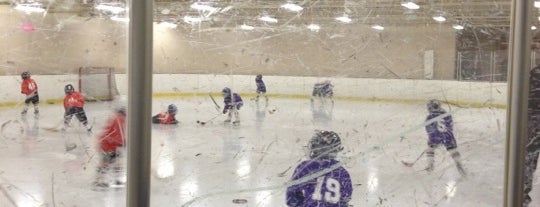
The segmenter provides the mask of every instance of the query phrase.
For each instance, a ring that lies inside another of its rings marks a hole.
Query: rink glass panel
[[[155,125],[152,129],[152,206],[232,206],[235,199],[244,199],[252,206],[284,206],[286,190],[295,167],[306,157],[305,147],[315,130],[333,130],[341,136],[344,149],[338,156],[351,175],[354,190],[351,205],[467,205],[493,206],[501,204],[505,123],[505,101],[506,91],[510,0],[452,2],[442,1],[419,3],[419,10],[409,9],[394,1],[318,1],[304,3],[302,11],[291,11],[284,7],[285,1],[191,1],[155,2],[153,51],[154,93],[152,115],[165,111],[169,103],[178,105],[178,126]],[[33,12],[16,10],[18,2],[0,4],[1,75],[15,84],[6,87],[4,103],[22,102],[18,82],[21,71],[30,71],[40,86],[42,105],[40,127],[48,127],[62,118],[63,85],[70,83],[79,86],[79,67],[114,67],[115,88],[111,89],[96,80],[95,91],[110,90],[127,95],[127,16],[125,2],[63,1],[32,4]],[[42,129],[35,139],[51,145],[64,143],[54,139],[61,137],[77,141],[82,136],[88,150],[79,149],[48,161],[62,163],[61,167],[44,165],[47,175],[36,186],[19,184],[13,176],[22,169],[6,169],[6,180],[14,186],[26,186],[20,191],[33,196],[18,196],[12,190],[5,196],[7,205],[51,205],[55,203],[78,204],[75,200],[58,195],[62,192],[76,192],[75,198],[83,200],[108,196],[104,201],[94,201],[91,206],[124,205],[125,193],[122,189],[106,194],[91,189],[98,157],[95,153],[95,141],[116,105],[114,101],[94,101],[87,104],[87,113],[94,125],[93,134],[88,136],[75,128],[65,136]],[[467,182],[460,177],[449,154],[441,147],[436,150],[434,171],[430,174],[423,170],[427,163],[425,154],[411,167],[404,166],[401,161],[414,162],[426,148],[427,136],[423,128],[427,112],[425,104],[430,99],[441,99],[443,108],[452,114],[457,145],[469,175]],[[225,124],[226,115],[221,115],[223,100],[221,89],[228,87],[243,97],[244,105],[239,111],[241,122],[238,127]],[[314,84],[329,79],[334,86],[334,105],[316,98],[312,106],[310,98]],[[263,95],[255,102],[255,77],[262,73],[268,92],[268,104]],[[459,95],[470,93],[471,88],[489,89],[485,99],[469,99]],[[7,104],[11,114],[18,119],[21,104]],[[408,87],[406,94],[389,96],[386,91]],[[52,147],[39,153],[64,152],[62,147]],[[15,140],[7,139],[7,145],[22,145]],[[434,21],[433,16],[446,17],[444,22]],[[68,172],[65,177],[51,176]],[[36,171],[42,167],[28,166]],[[218,106],[209,98],[211,93]],[[188,77],[193,81],[179,81]]]

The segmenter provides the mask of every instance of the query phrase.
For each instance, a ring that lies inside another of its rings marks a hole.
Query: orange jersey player
[[[65,110],[64,119],[64,128],[61,130],[65,131],[69,124],[74,114],[80,122],[85,126],[88,132],[91,132],[92,126],[88,124],[87,117],[83,107],[84,107],[85,102],[83,97],[80,93],[75,91],[73,86],[71,84],[67,84],[64,89],[66,95],[64,99],[64,106]]]
[[[175,116],[177,112],[177,108],[174,104],[170,104],[168,107],[168,110],[165,112],[160,113],[152,117],[152,123],[159,124],[177,124],[178,122],[175,118]]]
[[[25,95],[26,95],[24,103],[25,103],[25,106],[21,114],[24,115],[27,113],[30,103],[32,103],[34,107],[34,113],[37,118],[39,114],[39,105],[38,107],[39,101],[38,88],[37,84],[31,77],[30,73],[28,72],[24,72],[20,75],[23,81],[21,85],[21,93]]]
[[[103,132],[98,136],[98,143],[99,147],[98,151],[101,156],[100,162],[97,168],[97,176],[96,180],[94,184],[97,187],[110,187],[111,181],[107,177],[111,170],[111,165],[115,163],[121,155],[121,150],[120,152],[119,147],[124,147],[126,144],[126,111],[125,106],[121,105],[116,109],[116,113],[110,117],[107,123],[104,128]],[[117,178],[114,184],[118,185],[122,185],[125,183],[123,181]]]

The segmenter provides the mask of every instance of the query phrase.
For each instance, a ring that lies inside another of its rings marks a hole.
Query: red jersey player
[[[152,123],[159,124],[177,124],[178,122],[175,118],[175,116],[177,112],[177,108],[174,104],[170,104],[168,107],[168,109],[166,112],[160,113],[152,117]]]
[[[34,113],[37,118],[39,114],[39,105],[38,107],[39,102],[38,87],[36,83],[31,77],[30,73],[28,72],[24,72],[20,75],[23,81],[21,85],[21,93],[26,95],[25,102],[24,100],[25,106],[21,114],[24,115],[26,114],[29,107],[30,103],[32,103],[34,107]]]
[[[97,187],[109,187],[111,183],[109,179],[105,178],[111,169],[111,165],[115,163],[121,154],[119,148],[120,147],[124,147],[126,142],[126,111],[125,106],[121,105],[116,109],[115,114],[110,117],[102,133],[98,137],[98,142],[101,159],[97,169],[97,178],[94,184]],[[113,184],[119,185],[123,185],[125,183],[117,177]]]
[[[92,126],[88,122],[86,114],[83,107],[84,107],[85,102],[83,97],[80,93],[75,91],[73,86],[71,84],[67,84],[64,89],[66,95],[64,99],[64,106],[65,110],[64,119],[64,127],[61,131],[65,131],[69,124],[74,114],[80,122],[85,126],[88,132],[91,132]]]

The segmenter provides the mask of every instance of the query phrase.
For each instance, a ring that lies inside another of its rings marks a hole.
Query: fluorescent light
[[[159,25],[163,27],[173,29],[177,28],[177,24],[169,22],[167,22],[163,21],[165,22],[160,22]]]
[[[112,16],[110,19],[114,21],[127,22],[129,22],[129,18],[125,17]]]
[[[454,23],[453,28],[457,30],[461,30],[465,28],[461,25],[455,24]]]
[[[415,10],[420,8],[420,6],[412,2],[404,2],[400,4],[402,5],[402,6],[407,8],[408,9]]]
[[[304,9],[300,6],[295,4],[290,3],[286,3],[286,4],[281,5],[281,8],[285,8],[286,9],[294,12],[298,12]]]
[[[41,3],[29,3],[27,4],[17,4],[15,8],[16,10],[23,11],[29,13],[35,12],[36,13],[41,13],[45,11],[44,7],[43,9]]]
[[[344,23],[350,23],[352,20],[347,16],[340,16],[342,17],[337,17],[336,20],[337,20]]]
[[[531,30],[536,30],[538,28],[535,26],[531,26]]]
[[[320,30],[320,26],[316,24],[311,24],[306,27],[312,31],[317,32]]]
[[[373,29],[382,31],[383,29],[384,31],[384,27],[380,25],[374,25],[370,27]]]
[[[218,10],[217,9],[217,8],[207,5],[203,4],[198,4],[200,3],[196,2],[192,4],[191,5],[190,7],[199,11],[205,11],[212,12],[212,13]]]
[[[185,16],[183,17],[183,21],[190,24],[201,23],[202,21],[203,20],[199,17]]]
[[[540,1],[535,1],[534,3],[534,7],[539,8],[540,8]]]
[[[272,17],[267,16],[263,16],[259,18],[259,20],[272,23],[277,23],[278,21],[278,20]]]
[[[446,18],[442,16],[434,16],[433,18],[435,21],[442,22],[446,21]]]
[[[102,4],[98,4],[95,8],[96,9],[106,11],[108,11],[114,14],[118,14],[125,11],[126,9],[123,7],[118,6],[120,5],[114,5],[103,3]]]
[[[253,30],[254,28],[254,27],[249,25],[243,24],[239,27],[243,30]]]

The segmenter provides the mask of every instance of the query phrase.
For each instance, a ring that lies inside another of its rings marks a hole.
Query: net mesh
[[[119,94],[116,83],[115,77],[114,68],[110,67],[79,67],[79,90],[87,101],[109,101],[113,99],[113,97]]]

